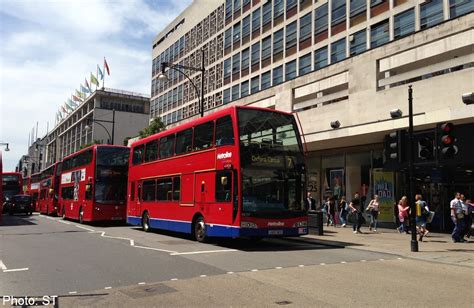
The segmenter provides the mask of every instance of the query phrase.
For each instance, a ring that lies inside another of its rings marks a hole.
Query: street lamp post
[[[87,123],[92,122],[96,123],[102,127],[103,127],[107,134],[108,134],[110,142],[108,143],[113,145],[114,144],[114,140],[115,122],[115,109],[113,109],[113,116],[112,121],[104,120],[100,120],[91,118],[87,119]],[[102,124],[100,123],[112,123],[112,134],[110,134],[109,130]],[[85,128],[87,130],[91,129],[90,128],[89,124],[87,124]]]
[[[169,79],[165,73],[166,68],[172,69],[184,75],[190,82],[195,90],[198,101],[200,108],[200,116],[203,117],[204,115],[204,75],[205,71],[204,60],[204,51],[202,48],[201,53],[202,53],[201,58],[201,67],[199,68],[187,66],[165,62],[161,63],[161,72],[157,79],[165,81]],[[197,71],[201,72],[201,89],[200,94],[196,85],[190,77],[183,70]]]
[[[409,85],[408,92],[409,123],[408,134],[408,176],[409,180],[408,195],[408,200],[410,208],[410,218],[411,240],[411,252],[417,252],[419,251],[417,239],[416,224],[416,207],[414,197],[415,186],[414,179],[413,153],[413,95],[412,85]]]
[[[9,147],[9,143],[1,142],[0,141],[0,145],[5,146],[5,150],[6,152],[10,151]]]

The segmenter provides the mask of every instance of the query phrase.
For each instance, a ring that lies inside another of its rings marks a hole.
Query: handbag
[[[431,223],[435,215],[435,212],[433,211],[429,211],[429,213],[427,217],[427,223]]]
[[[458,219],[464,219],[464,213],[457,213],[456,216]]]

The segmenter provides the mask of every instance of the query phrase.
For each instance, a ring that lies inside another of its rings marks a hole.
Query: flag
[[[86,97],[85,94],[81,92],[76,89],[75,92],[77,97],[81,98],[83,101]]]
[[[60,119],[61,120],[62,120],[63,116],[60,109],[59,111],[58,109],[57,115],[59,115]]]
[[[99,83],[96,77],[91,73],[90,80],[91,84],[95,84],[98,88],[99,84]]]
[[[99,79],[102,80],[104,79],[104,76],[102,71],[99,66],[98,64],[97,66],[97,70]]]
[[[72,99],[77,102],[82,102],[82,99],[76,96],[77,95],[72,95]]]
[[[88,82],[86,78],[85,81],[86,86],[90,93],[92,93],[92,91]]]
[[[78,104],[73,101],[72,100],[68,98],[67,101],[69,104],[70,105],[74,107],[74,108],[78,107]]]
[[[69,113],[66,108],[63,107],[65,106],[61,106],[61,110],[64,111],[62,112],[68,114]]]
[[[104,56],[104,69],[107,73],[107,75],[110,75],[110,72],[109,67],[105,58]]]
[[[65,103],[66,108],[72,111],[75,109],[66,102]]]
[[[80,87],[81,92],[84,93],[90,93],[89,89],[88,89],[81,84]]]

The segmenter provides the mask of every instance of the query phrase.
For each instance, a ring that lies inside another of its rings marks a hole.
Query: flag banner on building
[[[97,66],[97,70],[99,79],[102,80],[104,79],[104,76],[102,71],[99,66],[98,64]]]
[[[90,86],[87,80],[88,79],[85,79],[85,83],[86,87],[89,91],[89,93],[92,93],[91,87]]]
[[[69,104],[75,108],[79,107],[78,106],[78,104],[70,99],[68,97],[67,101]]]
[[[91,84],[95,84],[98,88],[99,84],[99,83],[96,77],[91,73],[90,80]]]
[[[84,93],[90,93],[89,89],[85,87],[81,84],[80,87],[81,92]]]
[[[107,62],[104,56],[104,70],[108,73],[106,74],[110,76],[110,70]]]
[[[83,93],[82,93],[76,89],[75,92],[76,96],[80,98],[82,100],[86,99],[85,98],[85,94]]]
[[[373,169],[373,194],[377,194],[379,196],[380,206],[380,213],[377,219],[382,222],[394,222],[395,220],[393,207],[395,202],[394,189],[394,172],[388,171],[384,171],[380,169]]]
[[[63,113],[68,114],[69,113],[67,109],[63,106],[61,106],[61,111],[62,109]]]
[[[66,101],[64,105],[66,106],[66,108],[72,111],[75,109],[67,103]]]
[[[73,94],[72,97],[73,100],[77,102],[82,102],[82,99]]]

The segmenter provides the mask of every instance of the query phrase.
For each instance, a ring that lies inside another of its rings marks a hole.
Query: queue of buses
[[[94,145],[72,154],[27,179],[26,184],[26,193],[32,196],[36,211],[49,215],[55,215],[84,222],[101,221],[125,221],[129,224],[141,226],[145,232],[154,229],[161,229],[192,234],[199,241],[205,241],[210,237],[248,237],[257,238],[277,236],[297,236],[307,234],[307,215],[304,209],[305,181],[306,177],[302,142],[295,117],[291,114],[269,109],[233,106],[137,141],[130,147],[107,145]]]

